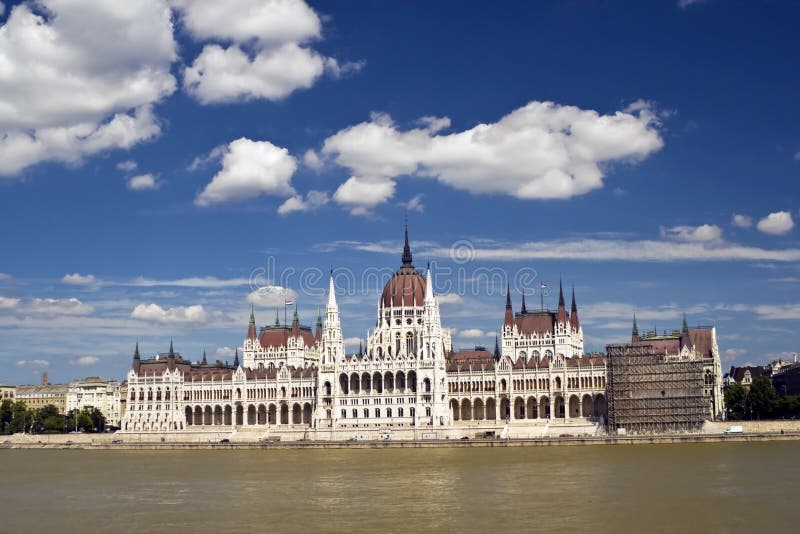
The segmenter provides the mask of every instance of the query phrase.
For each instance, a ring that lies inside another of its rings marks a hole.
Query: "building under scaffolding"
[[[709,412],[708,398],[704,396],[704,362],[700,359],[676,355],[658,354],[650,344],[607,345],[608,428],[611,433],[647,434],[665,432],[684,432],[699,431]]]

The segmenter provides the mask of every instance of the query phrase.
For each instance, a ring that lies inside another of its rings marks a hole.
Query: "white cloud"
[[[345,345],[347,348],[356,349],[358,348],[360,343],[364,343],[362,342],[364,341],[359,338],[355,337],[349,337],[351,338],[346,338],[343,340]]]
[[[395,178],[406,175],[434,178],[455,188],[478,194],[500,193],[524,199],[570,198],[602,187],[604,174],[612,162],[641,160],[661,148],[663,143],[657,129],[660,122],[647,103],[640,102],[626,110],[609,115],[549,102],[532,102],[493,123],[479,125],[464,131],[443,135],[437,131],[448,125],[447,118],[424,118],[422,127],[400,131],[387,114],[374,113],[369,121],[345,128],[324,141],[322,153],[353,174],[336,192],[334,199],[351,210],[359,206],[364,213],[394,195]]]
[[[706,0],[678,0],[678,6],[681,8],[686,8],[692,5],[698,4],[703,2]]]
[[[5,6],[3,2],[0,2],[0,15],[3,15],[5,12]]]
[[[286,150],[266,141],[253,141],[243,137],[230,143],[222,159],[222,168],[194,201],[196,205],[205,206],[216,203],[242,200],[264,194],[279,196],[290,196],[295,192],[290,183],[297,166],[295,159]]]
[[[70,360],[70,365],[81,366],[87,366],[94,365],[100,362],[100,358],[93,356],[84,356],[74,359]]]
[[[301,195],[296,195],[287,199],[277,210],[279,215],[285,215],[297,211],[312,211],[328,203],[329,199],[328,194],[324,192],[312,190],[308,192],[305,198]]]
[[[149,173],[132,177],[127,180],[127,186],[129,190],[136,191],[154,190],[158,188],[160,184],[154,175]]]
[[[326,71],[334,78],[362,69],[364,62],[350,62],[340,63],[334,58],[322,56],[305,44],[321,37],[321,21],[316,12],[301,0],[239,0],[224,2],[210,2],[203,0],[171,0],[181,15],[181,22],[197,41],[219,41],[205,45],[199,55],[184,71],[184,88],[202,104],[257,99],[278,100],[284,98],[296,90],[308,88]]]
[[[570,239],[513,243],[483,238],[475,238],[470,251],[475,261],[496,262],[552,259],[565,260],[599,261],[664,262],[691,261],[757,261],[800,262],[800,248],[768,249],[725,242],[681,242],[662,240],[580,239]],[[341,241],[324,244],[323,251],[338,247],[376,253],[396,253],[397,243],[368,243],[356,241]],[[433,258],[451,258],[453,248],[435,243],[418,243],[415,251],[418,255]]]
[[[370,213],[373,208],[391,198],[394,194],[396,183],[392,180],[359,178],[354,176],[349,178],[346,182],[340,185],[333,197],[336,202],[348,208],[353,215],[365,215]]]
[[[317,153],[313,149],[308,149],[304,154],[303,159],[303,163],[308,167],[314,170],[320,170],[323,166],[323,162]]]
[[[236,287],[249,284],[249,278],[243,278],[221,279],[211,276],[204,277],[192,277],[177,279],[166,280],[152,279],[141,277],[137,278],[131,282],[118,285],[128,285],[146,287],[167,286],[197,288],[217,288]]]
[[[17,367],[42,368],[48,367],[51,363],[49,361],[40,359],[35,359],[33,360],[19,360],[15,363]]]
[[[460,295],[453,293],[449,293],[451,294],[436,295],[436,299],[439,304],[461,304],[464,300]]]
[[[683,241],[694,242],[706,242],[719,240],[722,236],[722,232],[721,228],[715,225],[704,224],[696,227],[690,226],[677,226],[670,228],[661,228],[661,233],[662,237]]]
[[[739,348],[729,348],[722,351],[723,360],[732,361],[737,359],[747,354],[748,353],[747,349]]]
[[[216,358],[220,358],[233,357],[235,353],[235,348],[226,346],[222,346],[216,348],[214,355]],[[240,352],[241,354],[241,349]]]
[[[114,148],[126,148],[159,135],[160,128],[149,107],[175,90],[175,81],[169,68],[176,56],[169,8],[158,0],[122,2],[104,1],[69,3],[58,0],[43,0],[15,5],[0,32],[0,57],[4,58],[0,78],[3,100],[0,110],[0,175],[14,175],[27,167],[43,161],[80,162],[83,156]]]
[[[421,213],[424,212],[424,206],[422,202],[422,194],[417,194],[410,199],[406,202],[402,202],[398,203],[399,206],[406,209],[408,211],[412,211]]]
[[[731,225],[741,228],[750,228],[753,223],[752,217],[746,215],[738,214],[734,214],[732,218]]]
[[[794,222],[789,211],[781,211],[777,212],[771,213],[768,216],[760,220],[757,224],[757,229],[764,233],[774,235],[781,235],[786,234],[792,230],[794,226]]]
[[[794,155],[794,159],[800,161],[800,151],[799,151]]]
[[[210,163],[218,161],[227,151],[227,145],[222,144],[215,147],[206,155],[195,157],[187,169],[192,172],[204,167]]]
[[[132,160],[127,160],[121,162],[116,165],[117,169],[126,172],[130,172],[136,170],[138,166],[136,162]]]
[[[754,309],[757,314],[759,319],[774,320],[800,320],[800,304],[786,304],[784,305],[760,305],[755,307]]]
[[[78,273],[74,273],[72,274],[66,274],[62,277],[61,282],[65,284],[74,285],[82,285],[86,286],[95,284],[97,281],[94,275],[89,274],[85,275],[82,275]]]
[[[13,277],[10,275],[6,273],[1,273],[0,271],[0,282],[4,281],[8,281],[12,279]]]
[[[13,309],[17,307],[20,303],[20,299],[16,298],[12,298],[0,296],[0,310],[4,310]]]
[[[469,329],[458,330],[454,333],[458,338],[473,339],[490,337],[495,335],[495,333],[490,331],[484,331],[480,329],[473,328]]]
[[[202,305],[178,306],[165,309],[154,303],[149,304],[140,304],[135,307],[130,316],[132,318],[161,323],[204,323],[208,321],[209,315]]]
[[[31,314],[54,315],[87,315],[93,312],[93,307],[83,302],[76,298],[59,299],[43,298],[34,298],[24,304],[24,312]]]
[[[279,307],[284,306],[285,299],[296,299],[297,295],[295,291],[289,288],[285,288],[280,286],[266,285],[251,292],[246,298],[247,302],[264,307]]]

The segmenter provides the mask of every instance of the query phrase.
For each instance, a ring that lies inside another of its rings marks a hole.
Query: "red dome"
[[[425,278],[415,269],[411,266],[404,265],[394,274],[384,287],[381,298],[381,306],[386,307],[413,306],[422,306],[424,303],[426,284]]]

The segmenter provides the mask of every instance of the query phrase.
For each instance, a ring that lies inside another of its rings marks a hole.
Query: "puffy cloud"
[[[455,293],[448,294],[436,295],[436,299],[439,304],[460,304],[465,300],[461,296]]]
[[[303,163],[308,167],[315,170],[319,170],[323,167],[323,163],[321,159],[317,153],[314,150],[310,149],[304,153],[303,159]]]
[[[116,165],[117,169],[125,172],[129,172],[133,171],[137,169],[138,165],[135,161],[131,160],[127,160],[121,162]]]
[[[100,362],[100,358],[93,356],[84,356],[74,359],[70,360],[70,365],[81,366],[87,366],[94,365]]]
[[[323,58],[311,50],[289,43],[279,48],[262,51],[252,58],[238,46],[232,45],[226,48],[215,44],[206,46],[191,66],[186,69],[184,76],[184,84],[188,92],[203,104],[256,99],[278,100],[287,96],[295,90],[309,88],[324,71],[324,63]]]
[[[93,307],[83,302],[76,298],[59,299],[43,298],[34,298],[25,304],[24,311],[30,314],[53,315],[87,315],[93,312]]]
[[[353,215],[365,215],[371,212],[372,208],[386,201],[394,195],[395,187],[396,183],[392,180],[360,178],[352,176],[346,182],[339,186],[333,197],[336,202],[348,208]]]
[[[355,337],[349,337],[351,338],[346,338],[343,340],[344,344],[347,348],[356,349],[359,347],[359,344],[363,344],[363,340],[359,338]]]
[[[230,143],[222,159],[222,168],[194,201],[196,205],[205,206],[215,203],[243,200],[262,194],[278,196],[290,196],[295,192],[290,183],[297,166],[296,160],[286,150],[266,141],[255,141],[245,138],[240,138]]]
[[[490,331],[484,331],[480,329],[473,328],[471,329],[465,329],[454,332],[455,335],[460,338],[473,339],[490,337],[495,335],[495,333]]]
[[[737,359],[747,354],[749,352],[745,349],[741,348],[728,348],[723,351],[722,355],[724,360],[728,361],[732,361]]]
[[[192,172],[204,167],[213,162],[220,160],[227,150],[227,145],[218,145],[211,150],[207,155],[199,156],[195,157],[187,169]]]
[[[154,303],[149,304],[140,304],[135,307],[131,314],[131,318],[162,323],[204,323],[208,321],[209,316],[202,305],[180,306],[165,309]]]
[[[732,218],[731,225],[741,228],[750,228],[753,223],[752,217],[746,215],[738,214],[734,214]]]
[[[756,226],[758,230],[764,233],[774,235],[781,235],[786,234],[792,230],[794,226],[794,222],[789,211],[780,211],[778,212],[770,213],[767,217],[760,219]]]
[[[153,174],[148,173],[132,177],[127,180],[127,188],[133,191],[141,191],[157,189],[160,185]]]
[[[421,127],[403,131],[396,126],[387,114],[374,113],[370,120],[344,129],[326,139],[321,152],[353,174],[336,192],[333,199],[349,208],[365,212],[394,195],[394,178],[405,175],[433,178],[450,186],[479,194],[501,193],[524,199],[569,198],[602,187],[605,169],[613,162],[641,160],[661,148],[664,144],[658,132],[659,121],[647,103],[639,102],[625,110],[608,115],[575,107],[534,101],[512,112],[494,123],[480,124],[464,131],[445,134],[439,132],[450,124],[448,118],[421,118]]]
[[[114,148],[127,148],[158,135],[161,130],[149,106],[175,91],[175,82],[169,67],[176,57],[169,7],[160,0],[144,0],[117,2],[109,0],[69,2],[61,0],[42,0],[15,5],[0,32],[0,55],[3,59],[0,80],[3,101],[0,107],[0,175],[12,175],[31,165],[44,161],[79,162],[83,156]]]
[[[360,70],[364,62],[347,62],[340,64],[335,58],[325,57],[303,44],[321,37],[321,22],[318,14],[302,0],[237,0],[226,2],[209,2],[205,0],[172,0],[187,31],[198,41],[217,41],[227,44],[211,43],[205,45],[199,55],[184,71],[184,88],[202,104],[255,99],[280,100],[298,89],[309,88],[326,71],[335,77]]]
[[[324,192],[312,190],[308,192],[305,198],[301,195],[296,195],[286,200],[278,209],[279,215],[285,215],[297,211],[312,211],[328,203],[329,199],[328,194]]]
[[[50,365],[50,361],[39,359],[34,359],[32,360],[19,360],[15,363],[17,367],[42,368],[48,367]]]
[[[417,194],[410,199],[406,202],[400,202],[399,206],[404,208],[408,211],[413,211],[421,213],[424,212],[424,206],[422,202],[422,194]]]
[[[235,353],[235,348],[230,347],[226,346],[218,347],[215,352],[214,356],[218,358],[233,357]]]
[[[20,299],[16,298],[12,298],[0,296],[0,310],[4,310],[13,309],[17,307],[20,303]]]
[[[298,296],[295,291],[289,288],[285,288],[280,286],[269,285],[265,285],[251,292],[246,298],[247,302],[260,306],[267,307],[279,307],[284,306],[285,300],[290,298],[294,299]]]
[[[8,281],[12,279],[12,276],[6,273],[1,273],[0,271],[0,282],[4,281]]]
[[[90,274],[84,275],[77,273],[71,274],[66,274],[62,277],[61,282],[65,284],[74,285],[91,285],[95,284],[97,280],[96,280],[95,276]]]
[[[696,227],[690,226],[677,226],[670,228],[661,228],[661,235],[664,237],[681,241],[698,242],[702,242],[715,241],[721,239],[722,235],[722,229],[715,225],[704,224]]]

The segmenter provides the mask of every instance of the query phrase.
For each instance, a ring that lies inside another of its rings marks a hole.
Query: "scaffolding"
[[[608,430],[613,433],[648,434],[671,432],[699,432],[709,409],[708,400],[704,395],[704,362],[700,359],[689,359],[654,353],[652,346],[647,344],[627,345],[607,345],[608,411]]]

